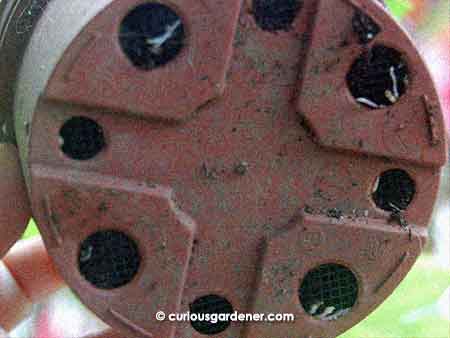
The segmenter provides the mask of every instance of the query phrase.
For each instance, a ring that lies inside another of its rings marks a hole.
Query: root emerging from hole
[[[401,54],[397,50],[380,45],[376,45],[370,50],[362,54],[353,64],[350,71],[347,75],[347,84],[356,101],[372,109],[378,109],[395,104],[400,98],[406,92],[409,80],[409,69]]]

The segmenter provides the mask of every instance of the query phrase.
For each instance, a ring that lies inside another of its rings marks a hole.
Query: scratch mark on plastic
[[[110,308],[109,311],[112,316],[123,325],[139,334],[149,338],[151,338],[154,336],[151,333],[134,324],[133,322],[124,316],[113,309]]]
[[[378,293],[386,284],[392,277],[400,268],[407,259],[409,256],[409,252],[405,252],[402,256],[398,262],[394,267],[389,273],[386,278],[383,279],[381,283],[379,283],[377,287],[375,289],[374,293]]]
[[[54,212],[53,212],[50,199],[48,195],[47,194],[44,198],[44,205],[45,211],[54,242],[59,246],[62,246],[63,242],[63,237],[62,237],[59,229],[59,225],[57,222]]]
[[[430,140],[429,141],[431,146],[436,146],[440,144],[440,139],[439,135],[437,118],[438,114],[437,107],[431,103],[427,95],[423,95],[422,100],[425,110],[427,116],[427,120]]]

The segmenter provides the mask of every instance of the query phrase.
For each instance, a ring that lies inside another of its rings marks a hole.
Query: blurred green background
[[[450,285],[450,270],[435,265],[431,255],[426,254],[422,256],[408,275],[389,299],[364,321],[346,333],[339,337],[342,338],[448,338],[450,334],[450,322],[440,308],[439,300],[448,300],[449,295],[444,293]],[[444,302],[443,306],[448,306],[448,302]],[[442,299],[444,295],[448,299]]]

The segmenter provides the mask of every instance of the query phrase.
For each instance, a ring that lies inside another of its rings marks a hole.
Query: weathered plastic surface
[[[391,19],[382,12],[375,9],[379,7],[375,2],[358,1],[349,1],[357,6],[361,6],[382,28],[380,33],[365,47],[369,49],[374,45],[382,45],[395,48],[404,54],[412,72],[407,94],[394,105],[375,112],[349,99],[350,94],[345,82],[345,77],[352,64],[362,51],[360,45],[343,46],[348,40],[348,21],[352,11],[348,6],[342,6],[326,1],[320,1],[308,52],[303,70],[302,85],[298,105],[298,109],[308,121],[321,145],[338,150],[345,150],[414,162],[423,165],[440,166],[445,164],[445,143],[430,147],[436,141],[445,138],[445,130],[441,121],[434,125],[433,121],[439,101],[430,77],[422,60],[409,39],[401,38],[395,32]]]
[[[250,324],[245,337],[289,337],[295,332],[306,332],[305,337],[327,337],[352,327],[356,321],[361,320],[386,298],[404,277],[404,272],[411,268],[426,239],[426,232],[421,229],[410,238],[406,237],[403,229],[392,227],[380,220],[368,218],[360,218],[337,220],[321,215],[302,214],[287,227],[267,240],[259,279],[252,310],[256,313],[297,313],[296,322],[276,325],[256,323]],[[347,266],[351,266],[361,286],[357,303],[353,308],[350,316],[344,316],[334,321],[322,321],[314,319],[305,311],[298,311],[297,281],[302,279],[307,272],[324,263],[335,262]]]
[[[143,76],[142,71],[130,64],[118,47],[117,30],[124,16],[136,5],[136,0],[115,2],[98,16],[85,30],[80,38],[72,45],[73,51],[62,60],[60,66],[64,71],[55,73],[53,80],[48,86],[47,97],[67,102],[67,101],[140,115],[149,119],[159,119],[177,121],[188,119],[199,107],[222,95],[225,85],[225,76],[228,70],[240,1],[234,0],[209,2],[193,0],[173,1],[173,6],[181,13],[185,24],[189,29],[190,33],[186,42],[190,47],[168,65],[152,72],[152,76]],[[92,69],[96,69],[97,76],[91,76]]]
[[[447,146],[437,94],[424,63],[408,37],[378,3],[368,0],[305,0],[291,28],[274,33],[262,30],[255,22],[252,1],[209,0],[164,2],[180,14],[188,31],[187,47],[169,64],[146,73],[133,67],[121,50],[116,37],[122,18],[142,0],[113,1],[84,28],[63,55],[36,107],[29,131],[31,136],[27,152],[33,210],[49,250],[63,276],[85,304],[110,325],[128,337],[202,337],[189,323],[156,322],[156,311],[185,312],[196,298],[213,293],[227,298],[237,312],[292,312],[297,316],[294,324],[235,323],[215,337],[277,338],[294,337],[335,337],[363,319],[392,292],[409,270],[425,244],[427,226],[439,186],[440,168],[446,159]],[[409,88],[394,106],[372,110],[356,102],[346,86],[345,75],[356,57],[375,44],[384,44],[401,52],[411,71]],[[128,285],[111,291],[99,290],[87,282],[78,270],[79,244],[88,236],[101,230],[122,230],[137,243],[144,261],[138,274]],[[299,301],[298,289],[308,270],[325,263],[339,263],[349,268],[357,276],[359,291],[357,303],[348,314],[335,321],[320,321],[306,314]],[[90,161],[74,161],[61,152],[59,133],[63,124],[72,116],[88,116],[104,129],[106,148]],[[411,204],[400,216],[377,208],[371,196],[379,174],[396,168],[406,171],[414,180],[416,192]],[[381,32],[367,45],[360,44],[352,28],[352,17],[360,10],[379,24]]]

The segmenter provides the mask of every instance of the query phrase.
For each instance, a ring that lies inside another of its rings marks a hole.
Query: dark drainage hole
[[[138,272],[141,260],[136,243],[125,234],[117,231],[102,231],[93,234],[82,242],[78,258],[79,270],[82,276],[96,288],[109,290],[121,287],[131,282]]]
[[[333,264],[324,264],[308,272],[301,284],[299,291],[299,297],[304,310],[310,315],[319,320],[336,320],[347,314],[356,303],[358,294],[358,284],[355,275],[347,268],[341,265]]]
[[[408,67],[406,63],[399,52],[394,49],[380,45],[376,45],[371,49],[363,53],[353,64],[346,78],[349,89],[351,93],[357,102],[372,109],[378,109],[395,104],[406,91],[408,85],[409,73]]]
[[[372,197],[376,205],[383,210],[396,212],[407,209],[414,197],[416,190],[414,181],[406,171],[399,169],[393,169],[384,172],[378,177],[373,190]]]
[[[288,31],[291,29],[292,25],[303,5],[303,0],[253,0],[253,10],[256,23],[263,30],[271,32],[282,31]]]
[[[232,314],[234,312],[232,304],[225,298],[215,295],[209,295],[196,299],[190,306],[190,313],[197,315],[199,320],[191,321],[192,327],[198,332],[205,335],[214,335],[225,331],[230,325],[230,320],[222,321],[219,320],[207,321],[206,315],[211,315],[213,314],[220,317],[220,315]]]
[[[185,31],[183,23],[181,19],[173,10],[166,6],[158,3],[145,3],[137,7],[130,12],[121,23],[119,35],[119,41],[123,51],[135,67],[145,70],[150,70],[165,65],[176,57],[183,48],[185,40]]]
[[[106,146],[104,136],[102,127],[94,120],[84,117],[73,117],[64,123],[64,124],[60,130],[61,144],[61,149],[64,154],[75,160],[88,160],[94,157],[103,150],[102,149]]]

